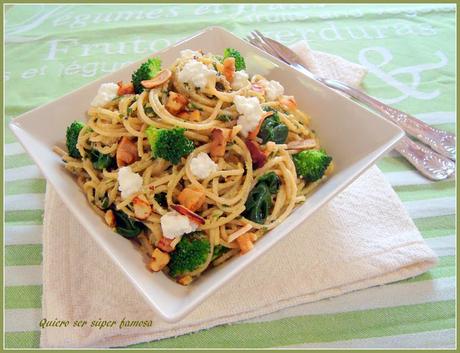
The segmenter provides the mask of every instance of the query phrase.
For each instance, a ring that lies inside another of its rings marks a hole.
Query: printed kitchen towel
[[[70,213],[51,186],[47,185],[43,243],[43,317],[48,319],[61,318],[72,322],[76,320],[115,320],[152,321],[152,327],[120,329],[118,324],[111,328],[99,329],[87,327],[47,328],[41,330],[41,347],[115,347],[180,335],[214,326],[248,319],[289,307],[343,294],[351,291],[401,280],[421,274],[436,265],[437,257],[426,244],[395,193],[377,167],[373,167],[351,185],[283,239],[245,271],[215,293],[182,321],[175,323],[167,323],[158,317],[122,273]],[[340,79],[356,86],[365,75],[365,70],[339,58],[320,53],[323,63],[334,67],[321,66],[321,76]],[[305,42],[293,47],[306,58],[311,51]],[[349,70],[349,81],[333,73],[343,70]],[[319,56],[316,51],[307,61]]]

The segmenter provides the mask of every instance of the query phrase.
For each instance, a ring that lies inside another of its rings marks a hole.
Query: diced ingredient
[[[238,71],[246,69],[245,61],[243,57],[239,51],[235,49],[231,48],[226,48],[224,51],[224,60],[229,57],[233,57],[235,60],[235,67],[237,71]]]
[[[184,96],[181,94],[171,91],[170,90],[168,97],[165,107],[171,114],[175,115],[180,112],[185,108],[188,103],[188,99]]]
[[[160,249],[156,248],[152,253],[151,255],[152,259],[150,263],[149,262],[149,267],[152,271],[157,272],[161,271],[168,264],[170,260],[170,255],[167,253],[161,251]]]
[[[235,58],[231,57],[227,57],[229,58],[225,58],[223,62],[223,73],[228,82],[232,83],[235,72]]]
[[[120,210],[114,210],[116,225],[116,232],[126,238],[134,238],[138,236],[141,232],[144,227],[143,223],[134,220],[130,218],[127,214]]]
[[[187,187],[186,186],[179,194],[177,198],[181,205],[182,205],[187,208],[193,212],[197,211],[198,210],[202,207],[205,202],[206,198],[205,194],[201,191],[195,190],[191,188]]]
[[[69,156],[78,159],[82,158],[82,157],[77,147],[78,140],[79,134],[85,125],[83,122],[77,121],[73,121],[71,125],[67,127],[66,134],[66,144]]]
[[[211,159],[207,153],[201,152],[190,160],[190,169],[193,175],[198,179],[207,179],[210,175],[218,170],[218,165]]]
[[[171,259],[168,265],[169,271],[169,275],[175,278],[184,276],[196,270],[205,264],[211,250],[210,243],[205,233],[199,231],[184,235],[181,240],[177,245],[174,251],[170,253]]]
[[[163,236],[162,236],[158,242],[156,246],[162,250],[168,253],[173,251],[174,249],[171,245],[171,244],[174,239],[170,239]]]
[[[151,58],[146,62],[141,65],[132,75],[132,82],[134,87],[135,93],[140,94],[144,89],[141,82],[145,80],[149,80],[155,76],[161,69],[161,60],[157,57]]]
[[[194,232],[198,227],[197,223],[192,221],[186,216],[180,214],[177,212],[173,211],[167,213],[161,217],[160,221],[163,234],[164,237],[171,239],[181,236],[184,234]]]
[[[240,249],[240,252],[242,255],[253,249],[254,246],[253,243],[257,238],[257,236],[253,233],[247,233],[237,238],[236,241]]]
[[[257,142],[256,141],[247,139],[245,143],[251,155],[252,160],[254,168],[259,168],[263,166],[266,162],[267,161],[267,157],[260,148]]]
[[[140,195],[135,197],[132,199],[134,214],[137,219],[143,220],[147,219],[150,215],[152,211],[152,209],[148,201],[144,195]]]
[[[190,112],[184,111],[183,111],[178,114],[178,118],[179,117],[186,120],[195,121],[197,122],[201,120],[201,115],[199,110],[194,110]]]
[[[322,150],[305,150],[301,152],[291,156],[295,165],[298,176],[304,179],[309,182],[313,182],[322,178],[326,170],[332,161],[332,157],[328,155]]]
[[[231,82],[231,86],[233,90],[238,90],[248,85],[249,83],[248,78],[249,80],[249,75],[243,70],[239,71],[236,71],[234,74],[233,79]]]
[[[238,112],[241,114],[238,119],[237,123],[241,126],[241,134],[245,137],[247,137],[250,131],[254,130],[258,125],[264,113],[257,98],[258,97],[247,97],[236,95],[234,98],[234,103]]]
[[[126,95],[129,94],[134,94],[134,87],[132,83],[133,82],[123,83],[123,81],[119,81],[118,83],[117,81],[118,88],[117,95],[120,96]]]
[[[103,83],[99,88],[97,92],[97,94],[93,99],[91,103],[91,105],[96,107],[100,107],[104,106],[115,98],[117,97],[119,86],[115,83]]]
[[[196,60],[189,60],[184,66],[178,75],[178,79],[180,82],[193,84],[196,88],[204,88],[207,84],[209,79],[214,75],[216,75],[216,71],[212,69],[200,62]]]
[[[141,190],[143,183],[142,177],[138,174],[133,172],[130,166],[126,167],[119,168],[118,174],[119,192],[120,190],[122,199],[126,199],[131,195]]]
[[[265,89],[266,97],[268,101],[273,101],[277,99],[282,95],[284,94],[284,88],[279,82],[274,80],[269,80],[271,81],[267,81],[265,85]]]
[[[226,149],[227,142],[230,136],[231,132],[231,130],[219,128],[214,128],[211,133],[211,140],[210,153],[212,157],[223,157],[225,153]]]
[[[165,129],[159,129],[149,126],[145,132],[152,150],[152,155],[156,158],[162,158],[174,164],[178,164],[183,156],[184,157],[191,153],[195,147],[192,141],[185,137],[184,133],[185,129],[181,128]]]
[[[115,222],[115,216],[112,210],[107,210],[109,211],[106,211],[104,218],[108,226],[109,225],[110,227],[114,227],[116,223]]]
[[[136,144],[130,140],[127,136],[123,136],[120,141],[117,148],[116,154],[116,158],[117,166],[120,167],[129,165],[135,162],[138,158],[138,152]]]
[[[193,278],[191,276],[187,275],[188,276],[179,277],[181,278],[177,279],[177,283],[178,283],[185,286],[189,285],[192,282]]]

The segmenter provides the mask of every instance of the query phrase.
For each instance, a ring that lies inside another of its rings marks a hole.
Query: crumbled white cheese
[[[263,111],[257,98],[257,97],[247,97],[236,95],[234,98],[234,103],[236,106],[237,111],[241,114],[238,119],[237,123],[241,126],[241,134],[245,137],[247,137],[248,133],[253,130],[257,127],[264,112]]]
[[[103,106],[115,98],[119,94],[117,94],[119,86],[117,84],[113,83],[103,83],[99,88],[97,94],[93,99],[91,103],[92,106]]]
[[[238,90],[246,86],[249,82],[248,83],[249,76],[244,70],[240,70],[235,72],[231,86],[233,90]]]
[[[181,58],[186,59],[192,59],[197,57],[201,57],[202,55],[200,52],[191,50],[189,49],[185,49],[180,52]]]
[[[118,174],[119,190],[121,194],[122,199],[126,199],[131,195],[139,191],[143,185],[143,181],[142,177],[138,174],[133,172],[130,166],[120,168]]]
[[[195,157],[191,159],[190,164],[190,168],[193,175],[199,179],[205,179],[209,177],[212,173],[218,171],[218,165],[211,159],[207,153],[201,152]]]
[[[165,238],[172,239],[179,237],[185,234],[193,232],[197,229],[198,225],[185,216],[180,214],[176,211],[172,211],[165,214],[160,218],[160,221],[163,235]]]
[[[284,87],[277,81],[273,80],[266,82],[265,87],[266,93],[266,97],[268,101],[273,101],[277,99],[280,96],[284,94]]]
[[[207,84],[209,78],[216,74],[216,71],[212,69],[200,62],[196,60],[191,60],[187,62],[179,73],[178,76],[179,81],[186,83],[192,83],[196,87],[200,88],[204,88]]]

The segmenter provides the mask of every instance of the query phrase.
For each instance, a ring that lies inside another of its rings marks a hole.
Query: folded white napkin
[[[114,328],[98,329],[88,327],[44,328],[41,334],[41,347],[115,347],[180,335],[221,324],[230,323],[273,312],[291,306],[314,301],[355,290],[400,280],[423,273],[437,264],[437,257],[426,244],[398,198],[377,167],[373,167],[349,187],[312,216],[245,271],[215,293],[182,321],[172,324],[161,320],[145,302],[143,298],[66,208],[52,187],[48,184],[46,196],[43,247],[43,317],[48,319],[79,320],[152,320],[153,326],[146,328]],[[323,63],[331,63],[341,71],[355,66],[342,59],[322,53]],[[356,86],[365,74],[365,69],[348,71],[354,78],[350,83]],[[321,75],[347,81],[322,67]],[[310,53],[306,42],[294,46],[302,53]]]

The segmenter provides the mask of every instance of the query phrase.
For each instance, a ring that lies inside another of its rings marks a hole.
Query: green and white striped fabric
[[[413,114],[428,123],[455,132],[455,5],[293,5],[47,5],[16,5],[6,7],[6,123],[19,114],[50,101],[127,63],[143,57],[209,25],[220,25],[242,37],[255,28],[287,44],[306,38],[313,48],[342,56],[370,68],[364,87],[371,95]],[[440,266],[420,276],[394,284],[370,289],[332,299],[280,311],[260,318],[162,341],[139,344],[134,347],[425,347],[453,347],[455,343],[455,186],[454,180],[432,183],[417,174],[408,163],[395,153],[391,153],[378,164],[396,191],[428,243],[440,257]],[[46,183],[39,171],[7,127],[5,133],[5,222],[5,314],[6,348],[39,346],[42,284],[42,221]]]

